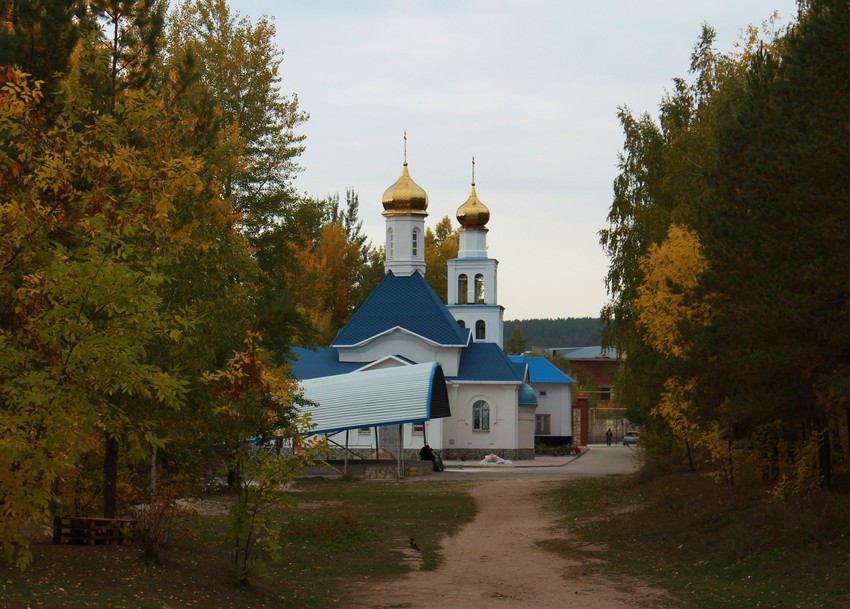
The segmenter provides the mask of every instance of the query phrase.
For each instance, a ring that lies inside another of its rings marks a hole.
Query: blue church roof
[[[616,348],[612,347],[604,348],[600,346],[590,346],[588,347],[556,348],[550,350],[555,354],[560,355],[568,359],[574,360],[618,359],[618,354]]]
[[[510,360],[515,363],[525,363],[528,365],[529,381],[532,385],[538,384],[567,383],[576,383],[573,379],[558,368],[544,357],[527,357],[519,355],[509,356]]]
[[[292,366],[292,373],[295,378],[302,380],[343,374],[357,370],[367,364],[360,362],[340,362],[336,349],[324,347],[314,350],[297,347],[292,349],[296,358]]]
[[[460,326],[422,275],[416,271],[411,276],[397,277],[389,271],[380,284],[376,287],[349,321],[338,333],[333,343],[333,347],[358,345],[398,326],[440,345],[467,345],[469,341],[469,329]]]
[[[454,377],[448,377],[448,380],[476,381],[524,382],[524,367],[511,362],[498,346],[492,343],[472,342],[462,352],[458,375]],[[369,364],[362,362],[340,362],[337,350],[332,347],[321,348],[313,350],[297,347],[292,350],[296,357],[292,368],[293,376],[301,380],[332,376],[356,371]]]
[[[508,358],[499,346],[494,343],[480,342],[472,342],[462,351],[458,375],[452,379],[468,381],[500,381],[519,382],[523,381],[523,376]]]

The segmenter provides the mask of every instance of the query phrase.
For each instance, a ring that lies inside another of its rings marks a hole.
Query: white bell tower
[[[392,271],[395,276],[409,276],[418,271],[424,276],[426,271],[424,247],[425,231],[425,220],[427,216],[428,198],[426,192],[411,179],[408,170],[406,144],[407,138],[405,133],[404,161],[401,177],[384,192],[383,199],[384,215],[386,219],[386,245],[385,272]]]
[[[447,307],[457,321],[470,330],[474,340],[494,343],[503,347],[503,322],[504,308],[497,302],[497,271],[498,261],[487,256],[486,225],[490,218],[490,211],[479,199],[476,192],[474,171],[475,162],[473,157],[472,189],[467,201],[458,208],[456,216],[461,225],[458,257],[448,261]]]

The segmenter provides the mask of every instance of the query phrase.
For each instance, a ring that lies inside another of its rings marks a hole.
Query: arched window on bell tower
[[[412,234],[411,249],[411,253],[413,258],[418,258],[419,242],[419,229],[413,229]]]
[[[387,232],[387,258],[391,260],[394,259],[394,242],[393,229],[388,227]]]
[[[486,323],[482,320],[478,320],[475,324],[475,336],[476,340],[486,340]]]
[[[475,275],[475,280],[474,278],[475,286],[475,304],[485,304],[484,291],[484,275],[480,273]]]
[[[466,274],[460,274],[458,277],[458,295],[457,299],[459,304],[468,304],[468,278]]]

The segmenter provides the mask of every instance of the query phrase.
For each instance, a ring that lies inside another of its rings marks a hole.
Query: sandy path
[[[654,597],[661,601],[661,594],[638,585],[630,585],[631,593],[620,590],[623,586],[598,577],[583,574],[582,561],[593,560],[590,556],[569,560],[536,547],[535,542],[551,537],[555,525],[550,515],[541,508],[533,494],[546,485],[546,481],[512,479],[479,483],[470,491],[480,509],[475,519],[453,537],[443,540],[442,551],[445,560],[435,572],[416,571],[401,579],[366,586],[354,591],[352,607],[356,609],[440,609],[445,608],[478,609],[534,607],[544,609],[552,607],[575,606],[584,609],[617,609],[637,606],[630,600],[636,592],[644,603]]]

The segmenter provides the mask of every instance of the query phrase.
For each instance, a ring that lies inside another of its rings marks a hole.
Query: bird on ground
[[[420,551],[419,547],[414,538],[411,537],[410,540],[410,547],[415,550],[418,551]]]

